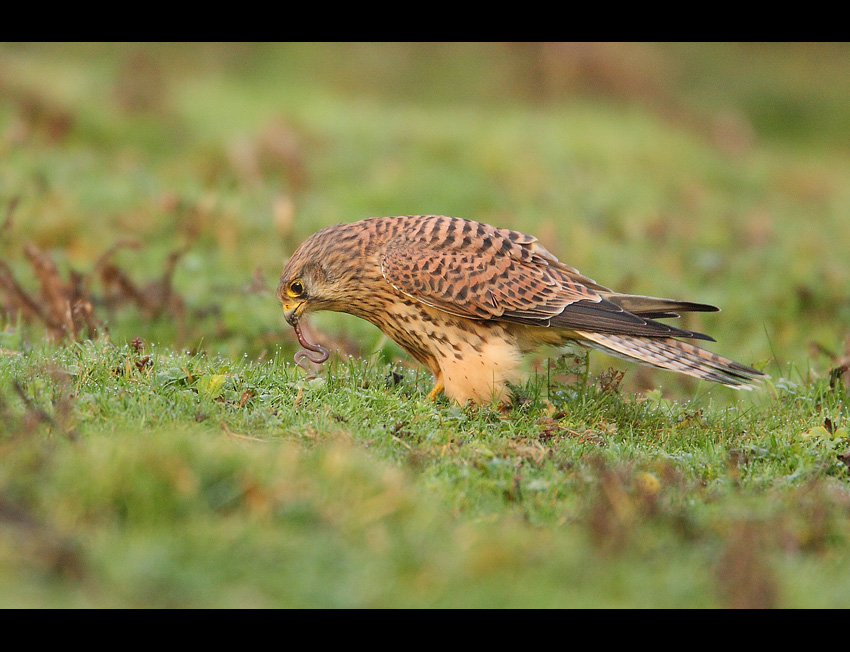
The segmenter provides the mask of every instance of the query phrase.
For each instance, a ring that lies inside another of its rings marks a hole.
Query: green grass
[[[40,325],[0,309],[0,607],[850,607],[850,457],[845,364],[850,320],[850,151],[849,48],[837,45],[632,45],[547,50],[531,45],[358,45],[160,46],[0,45],[0,256],[24,290],[38,297],[39,279],[23,250],[31,242],[55,260],[61,277],[83,273],[102,327],[94,340],[48,342]],[[606,358],[548,351],[529,359],[529,378],[510,412],[427,401],[432,379],[370,325],[345,315],[317,315],[311,322],[334,355],[313,381],[291,362],[297,343],[272,293],[282,263],[303,238],[324,225],[378,215],[433,212],[461,216],[535,233],[559,258],[618,290],[716,303],[724,312],[694,316],[684,323],[716,337],[712,350],[764,369],[772,376],[757,392],[742,393]],[[131,239],[109,259],[140,287],[161,280],[169,254],[182,250],[171,285],[179,301],[152,315],[128,301],[110,306],[95,265],[109,246]]]
[[[100,342],[34,351],[4,366],[2,497],[3,606],[606,606],[721,606],[734,603],[792,606],[838,606],[847,599],[847,468],[838,456],[846,451],[847,431],[823,429],[825,414],[839,422],[843,399],[823,381],[806,388],[782,388],[755,406],[722,409],[619,394],[603,382],[585,386],[532,383],[520,390],[525,402],[505,415],[494,408],[463,408],[423,399],[429,384],[416,371],[359,361],[332,364],[324,378],[309,381],[281,356],[259,363],[144,350]],[[813,592],[812,574],[824,582]]]

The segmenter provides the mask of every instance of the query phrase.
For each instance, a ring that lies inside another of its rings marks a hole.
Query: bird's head
[[[352,277],[356,276],[358,254],[340,241],[338,227],[328,227],[308,238],[295,252],[284,267],[277,290],[277,295],[282,304],[286,321],[293,327],[304,313],[322,310],[346,311],[352,290]]]

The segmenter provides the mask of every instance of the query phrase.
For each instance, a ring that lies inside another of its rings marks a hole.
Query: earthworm
[[[306,371],[311,372],[306,364],[302,364],[303,359],[306,358],[312,362],[318,364],[325,362],[329,356],[329,350],[320,345],[313,344],[306,340],[297,322],[296,321],[294,328],[300,344],[305,347],[294,354],[294,361]]]

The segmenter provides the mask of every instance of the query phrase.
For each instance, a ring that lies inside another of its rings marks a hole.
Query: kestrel
[[[305,312],[327,310],[349,313],[371,322],[429,370],[436,379],[431,398],[441,391],[461,404],[511,400],[508,384],[521,380],[521,355],[543,345],[562,345],[573,341],[615,356],[734,387],[752,389],[752,383],[763,373],[698,347],[681,339],[715,341],[707,335],[673,327],[655,319],[677,317],[682,312],[718,311],[713,305],[619,293],[600,285],[557,259],[531,235],[460,218],[431,215],[373,218],[327,227],[311,236],[294,253],[283,269],[277,292],[287,321],[299,334],[298,321]]]

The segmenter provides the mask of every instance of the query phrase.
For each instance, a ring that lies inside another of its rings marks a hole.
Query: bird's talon
[[[430,392],[427,397],[430,400],[436,400],[437,396],[444,390],[444,386],[442,380],[438,380]]]

